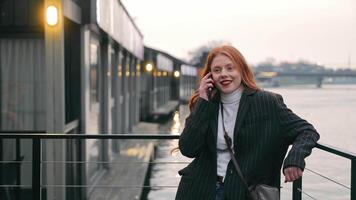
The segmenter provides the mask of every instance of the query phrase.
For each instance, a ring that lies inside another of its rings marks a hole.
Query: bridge
[[[275,86],[279,85],[277,80],[276,79],[276,78],[283,77],[311,77],[316,79],[316,83],[317,87],[321,88],[323,81],[323,79],[328,78],[337,78],[341,77],[352,78],[356,78],[356,73],[355,71],[343,72],[285,72],[264,71],[260,72],[255,72],[255,76],[257,80],[264,81],[270,81],[274,79],[274,84]]]

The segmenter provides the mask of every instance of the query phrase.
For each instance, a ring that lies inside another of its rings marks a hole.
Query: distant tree
[[[231,43],[226,41],[220,40],[213,40],[215,41],[211,41],[206,44],[202,45],[199,47],[188,52],[190,58],[189,60],[191,64],[201,67],[203,67],[205,63],[208,53],[211,49],[217,46],[226,45],[231,45]]]

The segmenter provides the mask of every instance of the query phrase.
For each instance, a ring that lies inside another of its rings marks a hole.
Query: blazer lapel
[[[208,145],[213,152],[216,151],[217,135],[218,128],[218,124],[219,106],[219,102],[213,102],[212,105],[212,112],[211,112],[213,116],[210,119],[210,125],[212,136],[213,137],[209,137],[209,145]]]
[[[248,89],[250,88],[245,88],[241,97],[238,110],[237,117],[234,129],[234,146],[236,147],[237,138],[239,130],[240,130],[250,105],[250,96],[256,92],[256,90]]]

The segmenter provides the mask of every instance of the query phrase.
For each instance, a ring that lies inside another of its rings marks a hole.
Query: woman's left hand
[[[288,167],[283,170],[283,171],[285,178],[284,182],[286,183],[287,182],[292,182],[298,179],[303,175],[303,171],[298,167]]]

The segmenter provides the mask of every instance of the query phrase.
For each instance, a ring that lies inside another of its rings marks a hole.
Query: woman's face
[[[211,72],[214,83],[218,90],[223,93],[228,94],[234,91],[240,87],[241,83],[241,75],[237,68],[229,57],[225,56],[226,55],[218,54],[213,60],[211,66]]]

